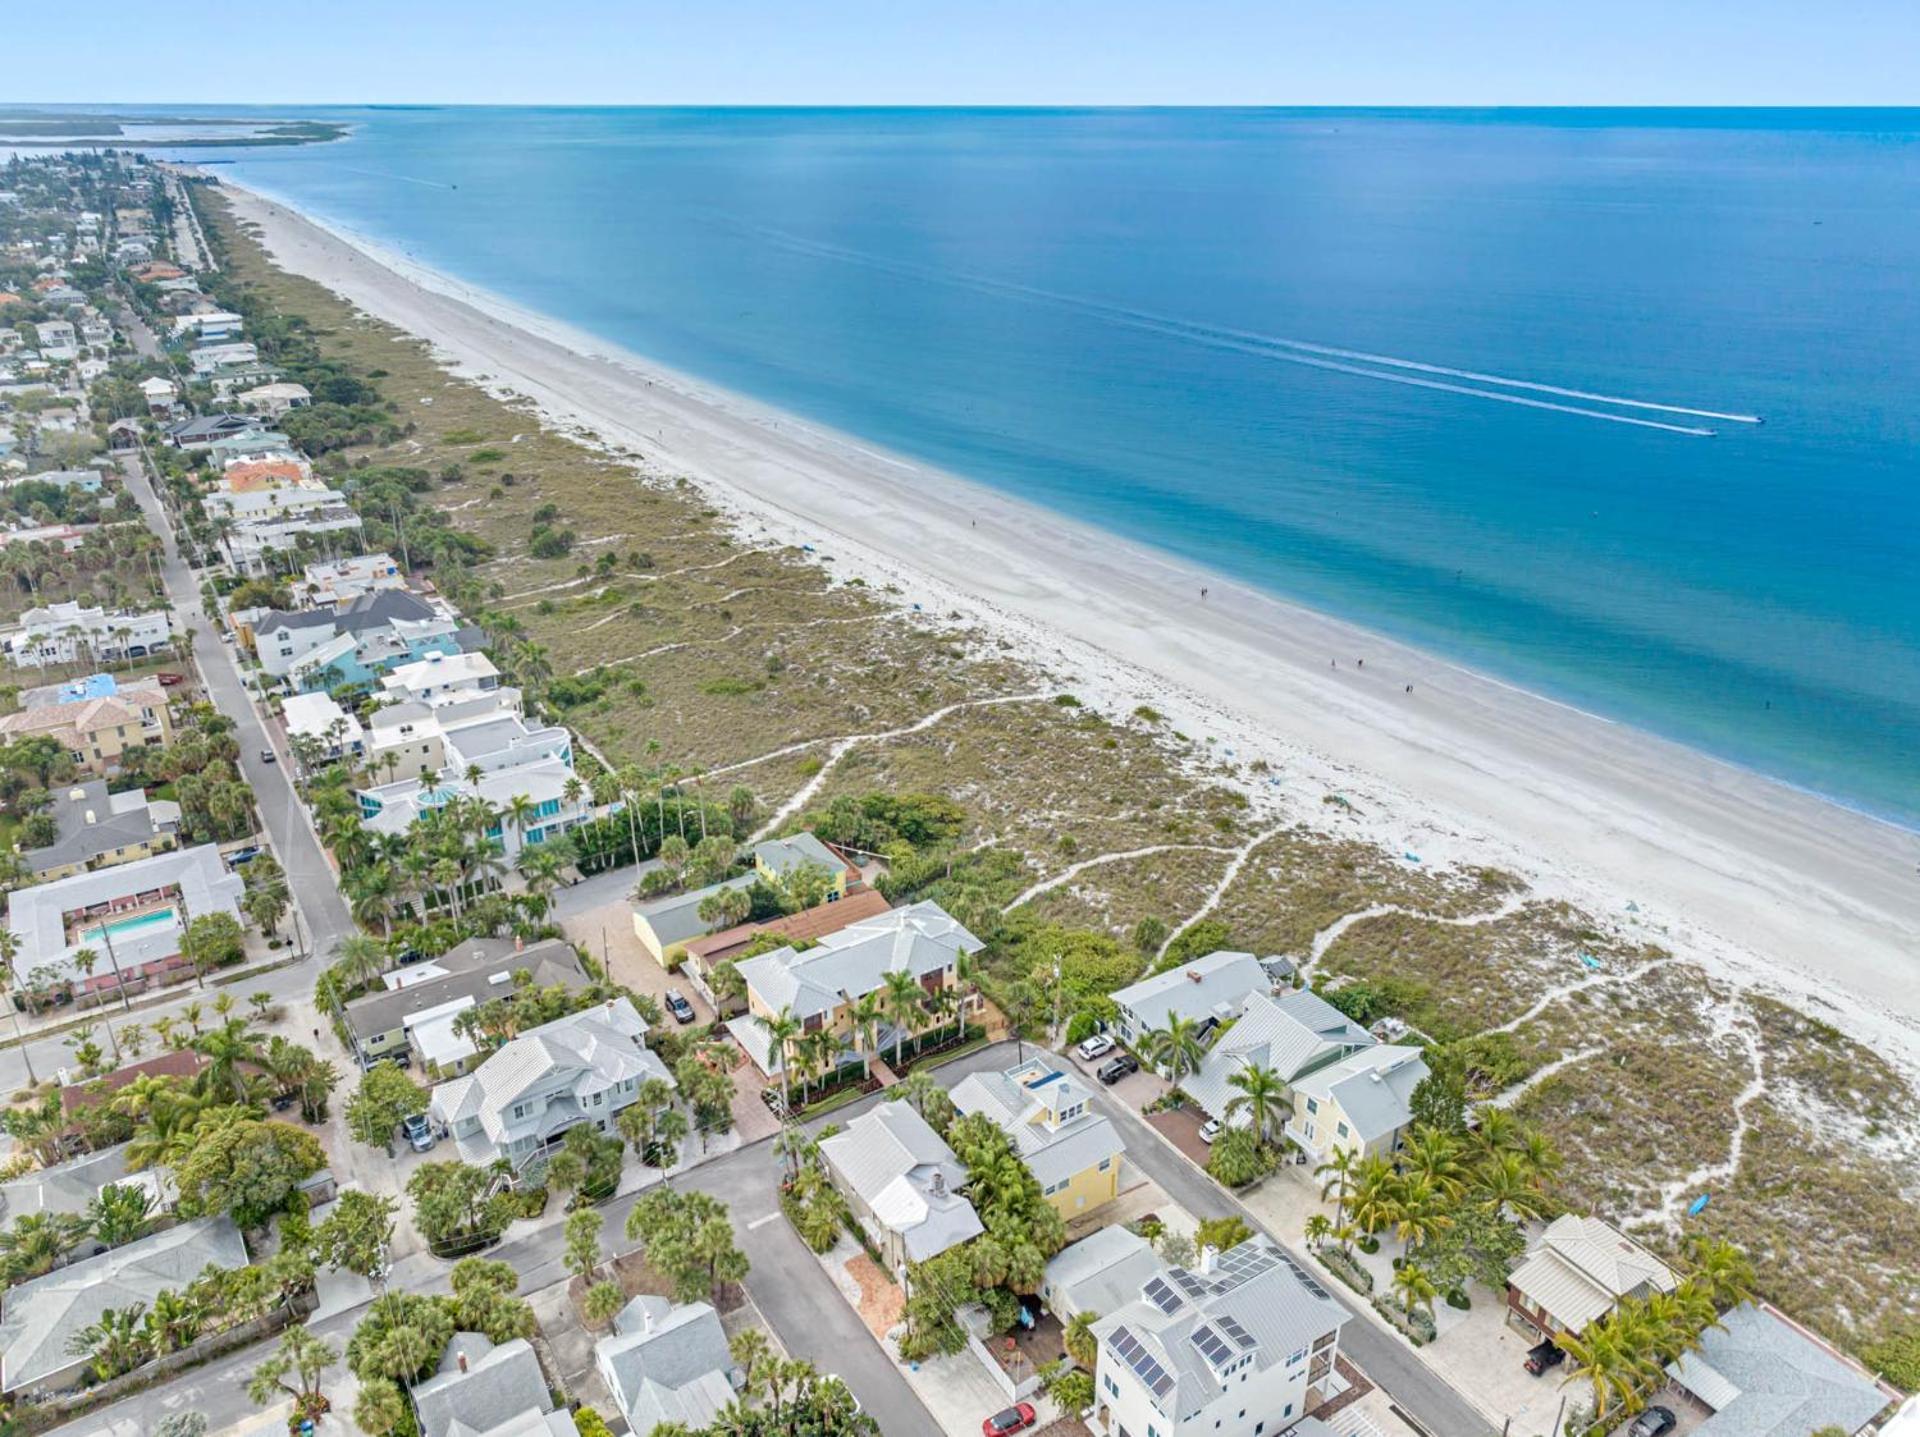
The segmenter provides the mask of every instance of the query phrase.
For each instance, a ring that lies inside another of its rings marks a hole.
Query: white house
[[[404,589],[407,581],[397,562],[385,552],[349,557],[330,562],[307,564],[300,579],[291,586],[297,601],[311,608],[342,604],[374,591]]]
[[[292,409],[306,407],[311,403],[311,393],[305,386],[291,382],[273,382],[242,391],[235,397],[247,410],[278,417]]]
[[[734,1396],[738,1374],[720,1318],[708,1303],[675,1304],[663,1297],[645,1294],[635,1297],[615,1318],[613,1333],[594,1344],[595,1365],[633,1434],[652,1433],[660,1424],[675,1423],[690,1431],[707,1430]]]
[[[171,637],[169,615],[164,609],[142,613],[81,606],[78,602],[64,602],[25,611],[16,632],[6,642],[14,664],[36,666],[73,663],[84,655],[94,661],[116,661],[146,655],[167,644]]]
[[[141,382],[139,387],[151,413],[157,416],[170,415],[179,395],[178,387],[170,380],[159,377],[151,377]]]
[[[1203,1024],[1224,1022],[1239,1015],[1251,994],[1270,991],[1271,981],[1258,959],[1249,953],[1220,951],[1135,983],[1111,995],[1119,1010],[1118,1030],[1128,1044],[1140,1043],[1148,1033],[1165,1028],[1173,1016]]]
[[[1204,1249],[1197,1270],[1165,1266],[1128,1301],[1092,1326],[1098,1342],[1093,1430],[1114,1437],[1267,1437],[1290,1428],[1326,1399],[1347,1311],[1312,1277],[1263,1233],[1220,1255]]]
[[[1311,990],[1289,990],[1277,996],[1257,991],[1248,997],[1239,1020],[1211,1049],[1197,1070],[1184,1076],[1179,1086],[1212,1118],[1229,1119],[1229,1106],[1240,1093],[1231,1080],[1235,1074],[1256,1067],[1271,1071],[1284,1083],[1292,1085],[1311,1072],[1375,1044],[1373,1036]],[[1231,1116],[1236,1124],[1246,1122],[1243,1108]]]
[[[226,368],[258,364],[259,358],[256,346],[249,342],[226,342],[206,345],[191,351],[188,358],[195,377],[207,378]]]
[[[850,1121],[846,1129],[820,1142],[819,1151],[830,1176],[891,1267],[902,1275],[909,1264],[925,1261],[985,1231],[971,1203],[959,1193],[967,1177],[954,1152],[909,1103],[893,1099]]]
[[[483,1167],[503,1157],[518,1169],[560,1141],[571,1128],[587,1123],[602,1131],[612,1131],[615,1114],[637,1101],[640,1084],[655,1078],[673,1086],[673,1078],[661,1059],[644,1046],[647,1026],[628,998],[621,997],[521,1033],[469,1073],[434,1087],[430,1102],[431,1117],[448,1129],[463,1160]]]
[[[332,761],[347,756],[361,757],[366,751],[366,733],[359,720],[347,712],[326,692],[290,694],[283,700],[282,715],[289,739],[307,739],[318,745],[318,753],[323,760]]]
[[[424,703],[431,707],[468,700],[500,689],[500,671],[485,653],[476,651],[453,654],[432,654],[414,662],[397,666],[381,679],[382,687],[394,701]]]

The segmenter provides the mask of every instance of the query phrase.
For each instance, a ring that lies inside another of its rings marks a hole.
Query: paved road
[[[194,655],[212,700],[221,713],[235,722],[240,745],[240,774],[253,791],[255,803],[283,868],[304,924],[310,950],[326,956],[340,940],[357,930],[283,764],[264,764],[259,756],[269,749],[268,737],[238,672],[233,653],[202,613],[198,579],[181,557],[169,523],[142,461],[132,454],[121,460],[126,483],[151,527],[162,536],[165,549],[163,575],[180,624],[194,634]]]

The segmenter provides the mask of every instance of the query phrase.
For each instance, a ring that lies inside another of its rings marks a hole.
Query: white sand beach
[[[462,374],[535,401],[553,422],[641,452],[651,464],[698,481],[739,518],[743,532],[812,543],[842,579],[890,580],[931,613],[957,609],[994,627],[1087,699],[1124,712],[1145,701],[1238,762],[1265,757],[1279,780],[1262,794],[1279,812],[1324,825],[1341,822],[1425,863],[1498,863],[1732,979],[1778,986],[1912,1063],[1920,1052],[1920,837],[1683,748],[1525,692],[1005,496],[707,386],[308,221],[286,207],[228,185],[227,192],[281,265],[330,287],[366,311],[428,341]],[[1358,819],[1328,817],[1328,792],[1350,799]]]

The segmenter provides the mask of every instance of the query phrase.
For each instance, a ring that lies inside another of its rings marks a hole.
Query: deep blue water
[[[234,155],[233,173],[455,275],[679,367],[1577,703],[1910,823],[1920,810],[1920,112],[659,111],[426,109],[335,111],[360,127],[348,143]],[[1365,375],[1303,365],[1275,337],[1687,408],[1765,417],[1759,426],[1595,403],[1361,360]],[[1709,438],[1412,385],[1378,375],[1427,380],[1714,432]]]

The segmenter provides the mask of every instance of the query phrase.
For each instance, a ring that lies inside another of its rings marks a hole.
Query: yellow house
[[[765,840],[754,845],[752,850],[755,873],[776,888],[783,889],[795,874],[810,867],[826,879],[826,892],[817,902],[834,902],[860,883],[860,874],[809,830],[789,837]]]
[[[130,750],[171,741],[172,725],[164,692],[157,682],[123,685],[116,695],[32,706],[0,719],[0,743],[31,737],[55,738],[72,756],[77,768],[86,774],[103,775],[118,771],[122,756]]]
[[[1295,1080],[1292,1090],[1294,1111],[1284,1133],[1316,1163],[1324,1160],[1336,1149],[1347,1149],[1357,1157],[1394,1152],[1411,1123],[1411,1093],[1429,1073],[1420,1049],[1408,1046],[1379,1045],[1368,1047]]]
[[[177,848],[179,805],[165,801],[150,801],[141,789],[111,795],[104,779],[57,790],[48,811],[54,825],[55,840],[46,847],[25,850],[22,856],[38,882],[52,882],[80,873],[138,861]]]
[[[963,1114],[985,1114],[1006,1132],[1019,1156],[1039,1183],[1046,1200],[1069,1221],[1101,1206],[1117,1197],[1124,1147],[1111,1121],[1094,1110],[1090,1091],[1074,1076],[1038,1057],[1004,1072],[971,1075],[951,1090],[950,1097]]]
[[[892,1047],[896,1029],[890,1012],[863,1033],[855,1033],[854,1006],[870,994],[885,1000],[891,974],[905,974],[919,991],[920,999],[908,1036],[940,1021],[937,995],[960,988],[960,959],[979,951],[983,943],[935,903],[924,902],[886,911],[826,935],[805,951],[787,947],[736,963],[747,992],[747,1013],[728,1022],[729,1031],[766,1075],[778,1075],[782,1062],[761,1019],[775,1019],[784,1011],[800,1024],[802,1033],[830,1032],[841,1040],[842,1062],[856,1061],[864,1049],[884,1056]]]

